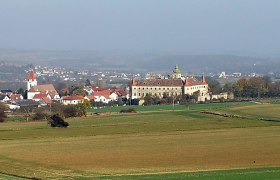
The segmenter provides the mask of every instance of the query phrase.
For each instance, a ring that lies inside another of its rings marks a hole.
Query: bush
[[[50,113],[43,108],[40,108],[36,109],[32,117],[33,120],[46,120],[47,118],[48,116],[49,118]]]
[[[127,109],[123,109],[119,112],[122,113],[136,113],[136,110],[133,108],[125,108]]]
[[[5,112],[8,108],[4,103],[0,103],[0,122],[4,122],[5,118],[7,118],[7,116]]]
[[[7,118],[7,116],[4,112],[0,112],[0,122],[4,122],[5,118]]]
[[[73,117],[77,117],[78,115],[78,110],[76,105],[68,105],[64,106],[63,110],[63,114],[65,118]]]
[[[48,122],[51,126],[52,127],[68,127],[69,125],[68,123],[64,121],[61,117],[57,115],[53,115],[52,117],[51,115],[49,122]]]

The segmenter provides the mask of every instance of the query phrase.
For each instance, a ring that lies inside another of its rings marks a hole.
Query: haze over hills
[[[188,74],[197,73],[206,73],[226,71],[227,72],[237,72],[246,73],[253,72],[262,73],[279,72],[280,66],[280,58],[274,58],[256,57],[232,55],[210,54],[197,55],[179,54],[149,53],[124,52],[122,53],[119,52],[107,53],[91,51],[48,51],[38,50],[34,51],[6,50],[0,50],[0,62],[25,65],[30,64],[48,66],[53,66],[82,69],[95,70],[115,70],[141,72],[169,72],[175,64],[178,64],[183,72]]]

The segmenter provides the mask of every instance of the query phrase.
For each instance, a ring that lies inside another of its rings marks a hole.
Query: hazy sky
[[[253,54],[280,55],[280,0],[0,0],[0,48],[63,50],[76,50],[113,51],[123,50],[141,52],[167,52],[174,53],[179,52],[196,53],[205,52]]]

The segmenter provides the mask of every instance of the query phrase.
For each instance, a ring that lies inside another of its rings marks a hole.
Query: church
[[[170,96],[174,96],[172,97],[183,95],[192,95],[196,92],[200,93],[197,100],[203,102],[210,99],[210,97],[207,83],[204,75],[202,75],[201,80],[196,79],[198,78],[192,77],[183,77],[179,68],[177,64],[173,71],[173,73],[171,77],[166,79],[165,78],[153,79],[145,79],[137,81],[134,79],[132,80],[130,88],[130,98],[133,99],[142,99],[147,95],[157,96],[161,98],[165,95]]]
[[[27,99],[33,100],[36,101],[43,101],[47,104],[51,103],[52,100],[60,101],[60,97],[59,95],[52,84],[37,85],[36,73],[35,73],[33,69],[30,69],[28,74],[27,87]]]

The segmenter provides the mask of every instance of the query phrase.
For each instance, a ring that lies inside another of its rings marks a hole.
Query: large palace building
[[[206,99],[210,99],[208,88],[208,85],[205,79],[204,75],[203,74],[201,80],[199,80],[194,77],[182,77],[179,67],[176,65],[171,78],[153,79],[145,79],[137,81],[133,79],[131,83],[130,90],[130,98],[133,99],[141,99],[145,97],[147,95],[157,96],[161,98],[165,95],[167,96],[171,96],[188,95],[192,95],[196,92],[199,94],[198,99],[198,101],[205,101]]]

